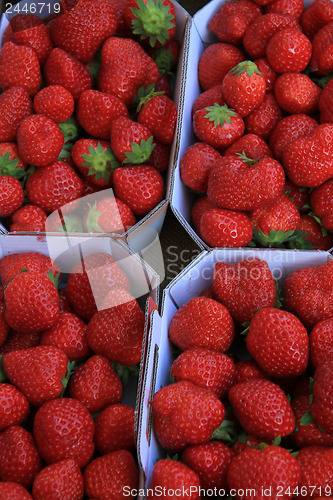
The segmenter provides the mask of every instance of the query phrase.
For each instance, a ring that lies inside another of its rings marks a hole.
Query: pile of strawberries
[[[62,0],[60,14],[44,21],[35,14],[19,14],[12,18],[3,36],[0,54],[0,150],[0,217],[6,218],[6,225],[12,231],[45,231],[45,222],[49,214],[68,204],[61,224],[47,229],[82,232],[117,232],[122,233],[151,211],[164,197],[164,173],[168,166],[170,145],[173,139],[178,110],[171,98],[172,88],[172,73],[177,63],[179,47],[175,39],[175,8],[170,0]],[[115,194],[109,191],[88,206],[73,201],[111,187]]]
[[[157,499],[160,491],[180,491],[179,495],[166,494],[164,498],[187,498],[196,499],[203,497],[226,498],[229,494],[238,499],[333,498],[333,262],[292,272],[284,281],[282,298],[267,261],[250,257],[235,264],[216,263],[213,270],[212,286],[180,307],[172,318],[169,328],[169,339],[176,348],[182,351],[173,363],[170,372],[173,383],[156,391],[152,404],[154,432],[161,445],[167,450],[169,457],[158,461],[154,468],[150,488],[154,489],[151,498]],[[174,453],[180,454],[172,459]]]
[[[330,249],[333,245],[333,83],[330,79],[333,73],[333,3],[329,0],[314,0],[305,11],[303,0],[232,0],[224,3],[209,23],[209,29],[219,39],[204,50],[199,60],[198,73],[199,82],[203,91],[194,102],[192,112],[194,132],[199,141],[189,147],[181,160],[180,169],[182,181],[194,191],[203,195],[195,201],[192,210],[192,220],[197,233],[211,247],[267,246]]]
[[[123,498],[123,487],[137,488],[138,472],[134,447],[135,412],[133,408],[120,402],[124,393],[123,380],[136,371],[141,358],[145,316],[138,303],[130,294],[129,279],[112,257],[105,253],[96,253],[86,257],[71,269],[65,288],[57,289],[57,284],[61,279],[60,267],[48,257],[37,252],[7,255],[0,260],[0,276],[2,283],[0,301],[0,352],[1,356],[0,413],[0,499],[29,500],[80,500],[84,497],[105,500],[112,498]],[[98,311],[95,303],[101,304]]]

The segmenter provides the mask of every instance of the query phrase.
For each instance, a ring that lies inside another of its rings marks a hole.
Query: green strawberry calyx
[[[84,232],[82,224],[78,217],[70,216],[64,216],[62,221],[62,225],[57,227],[56,229],[61,232],[76,233],[82,233]]]
[[[156,93],[154,89],[151,89],[148,94],[140,98],[136,111],[138,113],[145,104],[152,98],[156,96],[160,96],[166,93],[163,91],[157,91]]]
[[[252,61],[247,60],[242,62],[238,64],[233,68],[229,72],[233,75],[241,76],[240,75],[246,72],[250,78],[254,75],[252,74],[257,74],[261,75],[262,74],[259,70],[256,64]]]
[[[79,138],[79,128],[77,123],[73,117],[72,117],[67,120],[67,121],[59,123],[58,124],[59,127],[64,136],[64,141],[65,143],[69,142],[74,141]]]
[[[131,377],[136,377],[136,379],[139,375],[139,365],[127,366],[125,366],[121,364],[116,362],[111,362],[112,366],[115,371],[125,387],[129,382]]]
[[[169,6],[165,6],[163,0],[148,0],[146,4],[143,0],[137,0],[137,4],[138,8],[131,8],[130,10],[135,17],[132,21],[132,30],[133,34],[140,35],[142,41],[148,37],[151,46],[154,47],[158,40],[162,46],[170,38],[169,32],[175,25],[173,21],[175,16],[169,13],[170,8]]]
[[[307,214],[310,216],[315,219],[315,220],[321,227],[321,229],[323,236],[327,236],[328,234],[328,232],[326,228],[322,225],[322,221],[321,220],[314,212],[311,211]]]
[[[3,366],[3,357],[1,354],[0,359],[0,383],[6,382],[8,380]]]
[[[98,219],[101,214],[102,216],[102,212],[98,211],[97,210],[97,203],[95,202],[93,206],[89,205],[90,207],[85,225],[88,232],[103,232],[103,230],[99,224],[98,223]]]
[[[65,376],[64,379],[61,380],[63,387],[62,394],[61,392],[61,397],[63,397],[69,381],[72,375],[77,367],[77,363],[74,361],[69,361],[67,367],[67,371]]]
[[[85,154],[81,155],[84,161],[82,164],[82,166],[89,168],[88,176],[93,175],[97,181],[103,178],[105,182],[108,182],[110,178],[110,174],[120,165],[112,151],[110,147],[104,151],[102,146],[99,141],[95,150],[91,145],[88,149],[89,154]]]
[[[152,57],[157,65],[159,70],[160,75],[168,74],[170,73],[174,63],[174,57],[172,53],[171,49],[166,49],[162,47],[157,49],[155,53],[152,56]]]
[[[125,159],[122,163],[138,164],[142,164],[148,160],[155,146],[152,141],[153,141],[153,135],[146,140],[142,139],[139,144],[132,142],[131,145],[132,150],[125,153]]]
[[[288,248],[293,249],[312,249],[317,248],[306,238],[309,234],[309,232],[303,232],[303,230],[297,230],[292,236],[288,241],[287,239],[287,244]]]
[[[231,109],[226,105],[221,106],[216,103],[214,105],[209,107],[205,108],[208,112],[205,116],[210,121],[214,122],[215,129],[219,124],[222,128],[225,123],[231,124],[231,118],[237,115],[237,113]]]
[[[288,231],[280,230],[276,231],[274,230],[270,230],[268,235],[263,232],[260,228],[257,230],[253,228],[254,241],[259,244],[266,247],[282,247],[284,242],[290,242],[295,235],[295,231],[293,230]]]
[[[48,275],[48,277],[53,284],[58,290],[59,283],[60,273],[58,272],[54,275],[52,271],[53,270],[49,270]]]
[[[246,154],[244,150],[242,153],[236,153],[236,157],[237,156],[245,163],[250,166],[253,166],[259,162],[262,158],[258,159],[252,159],[246,156]]]
[[[229,420],[225,419],[220,426],[216,429],[214,431],[211,437],[211,440],[220,440],[225,441],[229,443],[232,443],[236,441],[238,436],[234,428],[235,424],[234,422]]]
[[[11,153],[7,152],[3,155],[4,156],[0,155],[0,175],[12,176],[18,179],[22,178],[24,174],[24,169],[20,168],[16,168],[19,162],[18,158],[10,160],[10,154]]]

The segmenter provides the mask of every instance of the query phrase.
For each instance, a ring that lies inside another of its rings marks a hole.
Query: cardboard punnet
[[[151,403],[154,395],[160,388],[170,384],[169,372],[173,361],[173,353],[172,346],[168,338],[168,331],[171,320],[178,309],[192,298],[199,296],[201,292],[212,285],[212,274],[214,266],[217,262],[233,264],[248,258],[260,258],[267,262],[273,275],[281,287],[289,274],[301,268],[325,264],[333,259],[329,252],[300,250],[256,249],[245,248],[243,249],[216,249],[209,251],[204,251],[173,280],[164,291],[162,300],[161,315],[154,311],[150,321],[149,343],[147,349],[147,358],[143,381],[141,404],[139,411],[138,444],[138,456],[140,465],[143,471],[145,488],[149,487],[154,465],[158,459],[165,458],[166,454],[157,441],[152,427],[152,407]]]
[[[185,70],[183,61],[187,50],[187,45],[188,39],[187,35],[191,22],[190,16],[176,0],[171,0],[174,4],[176,12],[176,32],[175,39],[180,43],[180,49],[179,62],[175,82],[173,99],[178,109],[178,116],[175,135],[173,142],[171,146],[169,167],[166,174],[165,187],[166,191],[165,198],[148,214],[127,231],[120,235],[111,235],[115,238],[120,238],[136,251],[138,248],[142,249],[150,245],[152,241],[152,234],[154,234],[153,239],[160,233],[166,214],[169,203],[170,191],[170,187],[172,171],[177,162],[178,156],[181,131],[181,119],[184,101],[183,84]],[[0,29],[0,46],[4,31],[9,22],[7,17],[4,13],[1,18]],[[6,233],[9,231],[2,225],[0,219],[0,233]],[[20,4],[30,4],[32,0],[21,0]]]
[[[191,218],[191,211],[193,204],[197,197],[193,191],[182,182],[180,174],[180,162],[187,148],[198,141],[193,131],[192,122],[192,107],[199,94],[203,92],[200,86],[198,78],[198,65],[200,57],[209,44],[215,43],[219,41],[208,29],[208,24],[211,19],[226,0],[213,0],[195,14],[190,28],[188,49],[184,59],[183,64],[187,71],[184,78],[183,84],[185,99],[182,116],[182,133],[179,148],[179,153],[171,184],[170,205],[173,212],[184,228],[202,249],[208,249],[209,247],[196,232],[193,226]],[[304,6],[307,7],[313,1],[309,0],[304,0]]]

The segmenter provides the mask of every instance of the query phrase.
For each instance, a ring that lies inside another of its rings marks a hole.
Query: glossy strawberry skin
[[[21,46],[15,44],[11,42],[7,42],[0,51],[0,88],[4,91],[12,87],[20,86],[28,92],[30,96],[34,96],[40,88],[41,84],[41,73],[38,59],[34,50],[29,47]]]
[[[198,142],[188,147],[181,160],[180,167],[180,172],[182,180],[187,186],[196,191],[202,193],[207,193],[207,187],[209,174],[212,168],[218,161],[221,157],[220,153],[211,146],[204,143]]]
[[[95,434],[94,438],[96,449],[103,455],[119,450],[131,450],[135,444],[134,432],[135,422],[135,413],[133,408],[127,405],[121,404],[113,404],[102,411],[95,421]]]
[[[284,15],[291,17],[297,21],[299,21],[303,12],[304,8],[304,4],[303,0],[274,0],[270,4],[266,6],[265,11],[267,13],[276,13]]]
[[[268,236],[271,231],[278,231],[283,230],[284,232],[296,230],[300,222],[300,215],[295,204],[290,200],[286,194],[282,193],[272,201],[261,207],[251,212],[250,217],[251,223],[253,228],[260,231]]]
[[[8,427],[12,425],[20,425],[23,421],[27,415],[29,410],[29,403],[24,394],[11,384],[5,383],[1,383],[0,388],[0,430],[2,431]]]
[[[156,139],[165,144],[169,144],[173,141],[177,117],[177,108],[173,101],[168,97],[164,95],[152,97],[141,109],[137,117],[138,122],[146,125]]]
[[[320,121],[322,123],[333,123],[332,103],[333,101],[333,84],[330,80],[324,88],[321,94],[319,101]]]
[[[72,116],[74,109],[74,100],[72,94],[62,86],[58,85],[54,85],[46,87],[37,93],[34,99],[34,109],[35,113],[42,114],[46,116],[57,123],[66,121]]]
[[[333,436],[320,430],[315,421],[303,424],[302,418],[310,411],[311,407],[308,395],[302,395],[291,401],[291,407],[295,416],[296,426],[291,438],[297,447],[302,448],[315,445],[320,446],[332,446],[333,442]]]
[[[317,424],[328,433],[333,434],[333,418],[330,410],[332,403],[333,372],[333,365],[332,361],[328,359],[327,361],[317,367],[314,376],[313,395],[314,399],[311,408],[311,413]]]
[[[20,333],[13,330],[11,330],[8,335],[6,340],[0,349],[0,354],[3,355],[13,351],[25,349],[38,346],[40,341],[40,332],[33,332],[25,334]]]
[[[304,213],[301,217],[301,221],[297,229],[298,231],[301,230],[304,234],[308,233],[305,239],[310,242],[313,246],[315,248],[326,251],[330,250],[333,246],[333,234],[331,233],[324,234],[322,226],[311,216]]]
[[[28,204],[17,210],[12,216],[11,220],[12,222],[10,228],[10,232],[45,232],[45,224],[47,217],[46,213],[39,207],[32,205]]]
[[[326,24],[333,21],[333,12],[332,3],[328,0],[314,0],[308,7],[303,14],[301,20],[301,27],[303,32],[312,40],[316,33]]]
[[[260,369],[255,361],[251,359],[252,360],[242,360],[235,363],[235,384],[241,383],[251,379],[268,379],[268,376]]]
[[[182,490],[188,492],[187,497],[193,500],[197,500],[201,497],[199,495],[200,481],[198,475],[183,463],[174,460],[166,459],[157,461],[154,467],[150,487],[154,491],[158,491],[160,487],[162,492],[165,487],[167,489],[165,490],[181,488],[180,493]],[[151,497],[155,500],[157,499],[157,495]],[[185,498],[185,494],[184,496],[179,496],[179,498]],[[167,498],[166,494],[163,498]]]
[[[199,94],[199,95],[194,102],[192,108],[192,115],[200,109],[205,108],[209,106],[213,106],[216,103],[222,106],[226,103],[223,96],[222,88],[222,84],[218,85],[214,86],[203,92]]]
[[[128,205],[117,198],[111,197],[106,197],[100,199],[92,209],[87,210],[83,221],[88,233],[115,233],[122,234],[136,223],[136,219]]]
[[[310,339],[310,347],[311,363],[315,368],[330,358],[332,354],[333,350],[333,322],[332,317],[328,319],[320,322],[315,325],[310,334],[309,341]]]
[[[78,500],[82,499],[84,491],[84,481],[80,469],[75,461],[71,459],[63,460],[55,464],[50,465],[44,468],[36,477],[34,481],[32,493],[35,500],[42,500],[46,498],[50,498],[55,495],[64,500]]]
[[[223,152],[224,156],[234,155],[246,153],[245,154],[248,158],[253,160],[257,160],[261,159],[265,157],[273,158],[272,153],[266,142],[258,136],[254,134],[246,134],[236,141],[228,148]]]
[[[217,85],[221,85],[223,79],[227,72],[239,63],[245,60],[245,55],[239,48],[227,43],[216,43],[208,46],[201,55],[198,66],[198,72],[199,82],[203,90],[207,90]]]
[[[298,113],[307,114],[312,114],[317,111],[322,91],[307,75],[295,72],[291,72],[289,73],[284,73],[277,78],[274,89],[275,97],[280,107],[285,111],[292,114]]]
[[[313,190],[310,196],[310,200],[311,206],[316,215],[321,218],[322,223],[325,227],[325,218],[330,216],[332,214],[333,204],[332,194],[333,194],[333,180],[329,180],[320,186]]]
[[[208,112],[206,108],[197,111],[193,117],[193,129],[196,136],[203,142],[208,144],[217,149],[221,149],[229,147],[234,142],[242,136],[245,130],[244,122],[240,115],[236,113],[236,115],[230,117],[230,124],[226,120],[223,125],[218,124],[216,127],[213,121],[209,120],[206,116]]]
[[[120,162],[124,162],[126,159],[126,153],[132,151],[132,144],[136,142],[139,146],[142,140],[146,141],[153,135],[146,125],[133,121],[126,117],[120,117],[113,121],[111,129],[111,147],[115,155]]]
[[[248,245],[252,239],[253,233],[249,217],[245,213],[229,210],[219,208],[215,208],[207,211],[202,215],[200,223],[200,233],[204,241],[211,247],[225,247],[229,248],[236,247],[243,247]]]
[[[307,500],[321,494],[326,490],[328,494],[332,488],[333,452],[332,448],[321,446],[310,446],[308,447],[304,447],[300,450],[296,458],[301,468],[301,480],[299,484],[299,488],[303,488],[307,494],[304,498]]]
[[[1,482],[0,485],[0,495],[1,495],[9,500],[14,500],[18,499],[23,500],[32,500],[32,497],[24,487],[16,483],[12,482]]]
[[[32,103],[27,91],[21,87],[12,87],[0,95],[0,142],[14,141],[16,138],[17,130],[20,123],[24,118],[32,114]]]
[[[77,168],[90,183],[101,188],[110,188],[113,184],[113,177],[112,172],[116,165],[118,165],[112,152],[108,141],[87,138],[83,138],[76,141],[72,149],[72,158]],[[96,152],[96,162],[99,163],[98,156],[100,159],[100,166],[96,166],[90,147]],[[97,152],[101,148],[105,154],[104,158]],[[90,161],[85,159],[84,155],[88,155],[91,159]]]
[[[266,56],[274,71],[278,73],[293,72],[301,72],[306,68],[310,60],[312,51],[312,45],[310,41],[299,29],[293,28],[286,28],[275,33],[268,43],[266,50]]]
[[[312,55],[310,63],[310,66],[312,70],[322,74],[326,75],[331,73],[333,69],[332,59],[333,41],[333,20],[331,22],[321,28],[313,38],[312,49]]]
[[[50,257],[49,257],[37,252],[25,252],[21,253],[14,253],[4,256],[0,261],[0,274],[3,285],[7,285],[23,268],[30,272],[39,272],[48,275],[50,270],[54,278],[55,278],[60,269],[56,263],[52,261]]]
[[[263,140],[268,141],[273,131],[279,122],[283,117],[283,113],[272,92],[268,92],[267,91],[261,104],[245,118],[245,123],[246,133],[250,133],[255,134],[262,138]]]
[[[24,193],[21,184],[17,178],[11,176],[3,175],[0,178],[0,216],[3,217],[11,216],[12,214],[22,206],[24,199]]]

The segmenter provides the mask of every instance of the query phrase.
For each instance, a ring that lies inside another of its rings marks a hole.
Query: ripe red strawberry
[[[155,500],[159,497],[164,498],[170,498],[167,492],[178,490],[180,494],[178,498],[182,499],[189,498],[192,500],[198,500],[200,497],[199,490],[201,485],[198,475],[192,470],[184,464],[175,460],[163,459],[156,462],[152,474],[152,479],[149,487],[153,492],[152,499]],[[163,495],[159,496],[159,492],[166,492]]]
[[[6,175],[0,175],[0,216],[3,217],[11,216],[12,214],[22,206],[24,199],[24,194],[23,189],[19,180],[14,177]]]
[[[8,500],[32,500],[32,497],[25,488],[18,484],[13,482],[0,482],[0,495]]]
[[[328,251],[333,247],[333,234],[326,231],[319,223],[315,218],[307,214],[303,214],[301,217],[301,221],[296,231],[302,231],[301,240],[297,242],[300,248],[306,248],[306,246],[302,247],[302,243],[306,245],[308,241],[312,247],[315,248]],[[304,239],[304,235],[307,234],[307,235]]]
[[[222,149],[228,147],[243,135],[245,128],[244,122],[241,116],[237,113],[230,109],[227,105],[221,106],[215,104],[212,106],[198,110],[193,117],[193,127],[195,135],[202,141],[218,149]]]
[[[239,384],[248,380],[253,379],[268,379],[268,377],[258,366],[253,360],[243,360],[235,363],[235,384]]]
[[[245,54],[237,47],[228,43],[216,43],[208,46],[201,55],[198,64],[198,74],[199,82],[204,91],[221,84],[225,75],[234,67],[239,63],[245,60]]]
[[[206,211],[202,216],[200,222],[200,233],[204,241],[211,247],[227,247],[227,248],[247,246],[252,239],[253,234],[249,217],[245,213],[217,208]]]
[[[133,121],[125,117],[121,117],[113,121],[111,131],[111,147],[116,157],[120,162],[138,164],[146,162],[149,158],[152,148],[153,135],[147,126]]]
[[[283,165],[289,177],[295,184],[307,187],[318,187],[333,176],[332,145],[333,147],[333,125],[329,124],[322,124],[317,127],[309,134],[294,141],[285,148],[283,155]]]
[[[321,28],[316,34],[313,39],[312,48],[312,55],[310,63],[311,70],[325,75],[330,74],[333,70],[332,55],[333,57],[333,18],[332,21]]]
[[[22,253],[14,253],[7,255],[0,260],[0,275],[3,285],[5,286],[18,274],[24,269],[30,272],[39,272],[48,276],[50,271],[55,279],[60,270],[57,264],[51,260],[51,258],[40,253],[34,252],[24,252]]]
[[[11,175],[12,170],[16,174],[16,169],[19,168],[25,170],[27,169],[27,164],[20,157],[16,142],[2,142],[0,145],[0,172],[4,175]]]
[[[332,406],[333,370],[333,365],[332,360],[329,359],[317,366],[314,376],[313,395],[313,402],[311,406],[311,413],[315,421],[319,427],[329,434],[333,434],[333,422],[332,413],[330,409]]]
[[[72,167],[61,161],[56,161],[46,166],[40,168],[30,175],[27,182],[26,187],[27,196],[29,203],[37,205],[47,213],[51,213],[56,210],[61,208],[65,205],[81,197],[83,189],[83,183]]]
[[[64,136],[56,123],[48,117],[37,114],[28,117],[23,120],[18,127],[17,136],[18,147],[20,155],[25,162],[40,167],[48,165],[57,160],[64,143]]]
[[[70,397],[77,399],[93,414],[99,412],[112,404],[119,403],[123,393],[123,389],[121,381],[112,367],[110,362],[103,356],[99,355],[94,355],[87,360],[84,364],[77,369],[70,379],[69,388]]]
[[[265,13],[275,13],[280,14],[291,17],[297,21],[299,21],[303,12],[304,4],[303,0],[274,0],[270,4],[265,7]]]
[[[239,210],[248,211],[260,208],[275,199],[283,190],[285,182],[285,176],[283,168],[277,161],[272,158],[262,158],[258,160],[252,160],[243,155],[234,155],[222,157],[209,174],[207,193],[209,200],[216,204],[221,208],[232,210]]]
[[[288,400],[284,392],[279,386],[268,380],[262,379],[252,379],[233,386],[229,392],[228,397],[238,421],[246,431],[258,437],[269,439],[274,439],[279,436],[283,437],[288,435],[293,431],[295,424],[295,419]]]
[[[22,119],[28,116],[32,113],[32,103],[27,91],[20,87],[12,87],[0,95],[0,142],[10,141],[14,141],[16,138],[17,129]]]
[[[40,344],[46,346],[52,346],[61,349],[66,355],[70,361],[75,361],[79,362],[87,358],[90,352],[86,339],[86,324],[81,319],[71,312],[61,312],[58,321],[54,327],[43,332],[40,340]]]
[[[94,428],[94,422],[92,417],[84,405],[75,399],[69,398],[57,398],[42,405],[38,410],[35,417],[33,434],[40,454],[47,464],[55,463],[65,459],[74,459],[81,468],[85,467],[90,461],[93,454],[94,446],[93,442]]]
[[[105,188],[112,186],[113,182],[113,172],[119,165],[116,158],[111,149],[109,142],[103,141],[98,141],[94,139],[87,139],[83,138],[75,142],[72,151],[72,158],[76,166],[80,171],[91,183],[100,187]]]
[[[45,224],[47,217],[46,213],[38,206],[28,204],[19,209],[12,215],[10,229],[11,232],[45,232]]]
[[[8,285],[4,293],[6,306],[5,317],[8,324],[15,330],[24,333],[42,331],[55,325],[58,320],[59,314],[58,293],[56,288],[52,281],[42,273],[34,272],[22,272],[14,277],[14,278]]]
[[[330,80],[325,86],[322,92],[319,100],[320,122],[323,123],[333,123],[332,105],[333,95],[333,84]]]
[[[50,85],[52,86],[45,87],[35,95],[33,106],[35,113],[41,114],[46,116],[55,122],[64,122],[72,116],[74,109],[74,100],[72,94],[62,86],[58,85]]]
[[[35,443],[32,434],[20,426],[12,425],[0,434],[0,477],[3,482],[13,482],[25,487],[29,488],[32,484],[35,477],[39,472],[41,468],[41,459]]]
[[[109,292],[106,298],[107,305],[104,309],[96,312],[90,321],[87,328],[87,341],[92,350],[97,354],[101,354],[111,361],[117,362],[127,366],[131,366],[137,364],[141,359],[145,317],[136,300],[125,290],[114,289]]]
[[[163,144],[156,140],[153,140],[153,149],[148,160],[148,164],[153,167],[161,173],[167,171],[170,161],[170,146]]]
[[[313,445],[332,446],[333,444],[333,436],[326,433],[321,430],[313,419],[310,423],[307,420],[311,407],[309,396],[303,395],[291,401],[291,407],[295,416],[296,426],[291,438],[297,447],[302,448]]]
[[[331,285],[333,276],[333,263],[329,263],[320,266],[304,268],[293,272],[287,278],[284,284],[284,290],[285,308],[298,316],[305,326],[311,328],[317,323],[333,316],[333,294]]]
[[[113,257],[105,253],[99,252],[86,257],[80,262],[73,267],[69,275],[66,288],[66,297],[77,315],[84,320],[90,320],[93,315],[97,310],[96,304],[100,306],[111,289],[120,289],[129,290],[129,282],[127,277]]]
[[[307,75],[295,72],[288,73],[284,73],[277,78],[274,89],[275,97],[280,107],[285,111],[292,114],[300,113],[307,114],[311,114],[317,111],[320,97],[322,91]]]
[[[161,202],[163,198],[164,188],[163,178],[159,172],[153,166],[143,165],[124,167],[116,169],[113,176],[114,185],[116,197],[127,204],[135,215],[142,216],[147,214]]]
[[[333,21],[333,9],[332,4],[330,0],[314,0],[308,7],[303,14],[301,20],[301,27],[304,34],[312,40],[316,33],[325,25]]]
[[[0,288],[0,346],[2,346],[6,340],[10,329],[5,319],[5,313],[4,315],[5,307],[3,292],[3,288],[1,286]]]
[[[40,332],[33,332],[24,334],[10,330],[6,340],[0,349],[0,354],[3,355],[8,353],[8,352],[35,347],[39,345],[40,337]]]
[[[333,181],[330,180],[313,190],[311,194],[310,199],[311,206],[316,215],[316,216],[320,217],[323,226],[330,230],[331,228],[329,222],[332,215],[333,209],[333,201],[332,197],[333,189]]]
[[[295,204],[302,215],[305,211],[306,213],[309,202],[309,191],[305,188],[297,186],[293,183],[287,178],[286,180],[284,192]]]
[[[177,108],[174,102],[168,97],[164,95],[153,95],[148,101],[144,100],[137,117],[138,122],[146,126],[157,140],[164,144],[169,144],[173,141],[177,117]]]
[[[128,111],[123,101],[114,95],[107,93],[100,92],[97,90],[87,90],[82,92],[78,101],[77,106],[76,113],[78,121],[87,133],[93,136],[101,139],[110,140],[111,126],[112,122],[121,116],[128,117]]]
[[[51,52],[44,66],[44,76],[47,85],[58,85],[62,86],[71,93],[75,101],[77,100],[82,92],[92,87],[92,78],[87,68],[78,60],[60,48],[54,48]]]
[[[263,58],[256,59],[254,62],[265,80],[266,84],[266,92],[270,92],[273,91],[275,82],[277,77],[277,74],[273,69],[269,63],[267,59],[268,58],[263,57]]]
[[[297,462],[294,456],[284,448],[277,446],[269,446],[264,449],[248,448],[235,457],[230,464],[228,472],[228,486],[236,491],[236,498],[240,500],[241,496],[238,492],[245,491],[252,491],[252,498],[261,498],[264,496],[263,491],[267,491],[272,498],[278,498],[281,494],[281,498],[285,500],[291,497],[287,491],[295,491],[300,481],[301,475],[300,467]]]
[[[309,39],[297,28],[284,28],[273,35],[268,44],[266,50],[266,56],[274,71],[278,73],[295,72],[301,72],[306,68],[310,60],[312,52],[312,45]]]
[[[262,103],[266,90],[266,84],[265,80],[258,69],[255,63],[251,61],[245,61],[240,63],[228,72],[224,78],[222,83],[223,95],[228,106],[244,117],[248,115]]]
[[[209,349],[195,348],[191,348],[186,350],[173,362],[170,373],[171,377],[177,382],[183,380],[187,380],[198,386],[212,390],[220,399],[226,394],[234,382],[234,362],[226,355]]]
[[[222,90],[222,84],[220,84],[210,88],[199,95],[194,102],[192,108],[192,115],[200,109],[212,106],[216,103],[223,107],[225,103]]]
[[[125,450],[119,450],[95,459],[87,466],[84,472],[85,492],[91,498],[102,498],[106,500],[119,499],[126,494],[126,491],[130,492],[138,489],[139,474],[133,457],[129,451]],[[133,497],[132,493],[130,496]]]
[[[265,157],[273,157],[272,153],[266,142],[261,138],[254,134],[246,134],[236,141],[228,148],[224,152],[224,156],[235,155],[244,155],[248,158],[252,160],[258,160]]]
[[[245,118],[246,133],[256,134],[266,141],[268,141],[273,131],[279,122],[283,117],[283,113],[272,92],[268,92],[267,91],[261,104]]]
[[[81,500],[84,492],[84,481],[79,467],[75,460],[67,459],[43,468],[36,477],[33,484],[32,494],[35,500],[44,500],[58,497],[64,500]]]
[[[26,417],[29,411],[29,403],[25,396],[17,388],[10,384],[6,383],[0,383],[0,431],[2,431],[8,427],[14,425],[20,425]]]
[[[40,88],[41,84],[41,74],[40,67],[36,52],[29,47],[21,46],[11,42],[7,42],[0,51],[0,88],[4,91],[12,87],[22,87],[28,92],[30,96],[34,96]]]
[[[105,233],[123,233],[126,231],[136,223],[136,219],[128,205],[120,200],[111,196],[107,197],[103,197],[92,206],[92,207],[88,209],[84,217],[84,225],[88,233],[96,233],[100,232]]]
[[[247,347],[251,355],[263,371],[272,377],[294,377],[302,375],[306,369],[308,364],[309,350],[309,343],[308,334],[306,329],[296,316],[288,312],[270,307],[265,307],[256,312],[250,324],[249,332],[246,341]]]
[[[134,430],[135,424],[135,412],[132,407],[122,404],[114,404],[103,410],[99,415],[95,421],[95,435],[94,440],[97,451],[103,455],[119,450],[131,450],[135,444]]]
[[[193,224],[198,235],[201,237],[200,227],[201,219],[201,218],[205,212],[214,208],[217,208],[215,204],[210,201],[207,196],[203,196],[199,198],[198,198],[193,205],[191,212],[191,216],[192,218]]]
[[[203,297],[194,297],[178,309],[171,321],[169,329],[169,337],[171,342],[183,351],[190,348],[200,348],[211,349],[222,353],[228,350],[234,338],[234,327],[232,319],[227,309],[221,304],[214,300]]]
[[[222,5],[210,21],[208,27],[211,32],[216,35],[221,42],[228,42],[236,45],[240,45],[247,27],[261,14],[261,10],[255,3],[250,0],[233,1],[235,0],[221,4]]]
[[[160,444],[166,449],[172,451],[179,451],[186,448],[188,445],[201,444],[208,442],[212,436],[213,432],[221,425],[225,413],[224,406],[214,393],[209,390],[201,388],[187,381],[183,381],[161,388],[154,396],[152,405],[153,411],[153,422],[155,434]]]
[[[320,322],[315,325],[310,334],[310,351],[311,361],[312,365],[316,368],[330,358],[333,351],[333,318],[328,319]]]
[[[332,479],[333,473],[333,449],[325,446],[311,446],[300,449],[296,457],[301,469],[301,480],[299,484],[299,488],[303,487],[303,491],[308,494],[304,497],[306,500],[317,497],[326,491],[328,494],[332,491],[333,483]]]
[[[213,277],[213,282],[214,290],[218,298],[225,306],[236,321],[240,323],[251,321],[254,313],[259,309],[266,307],[273,307],[276,299],[276,288],[274,278],[267,263],[263,260],[255,258],[249,258],[234,264],[218,263],[214,266]]]
[[[208,177],[211,170],[221,157],[220,153],[211,146],[204,143],[198,142],[188,147],[181,160],[180,167],[180,173],[182,181],[190,188],[197,192],[203,193],[207,192]]]

